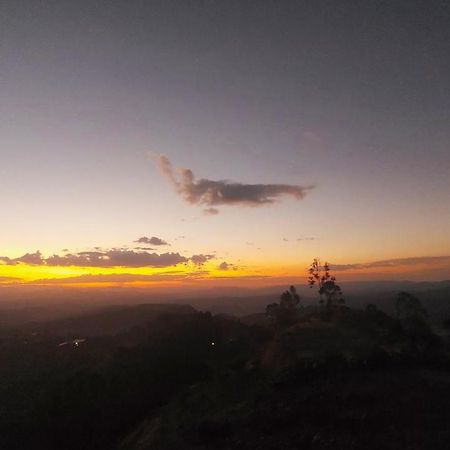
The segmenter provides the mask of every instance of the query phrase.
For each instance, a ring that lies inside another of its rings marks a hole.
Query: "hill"
[[[149,323],[165,315],[177,315],[192,314],[197,311],[189,305],[163,304],[143,304],[127,306],[123,305],[112,306],[100,309],[92,313],[42,323],[32,324],[28,326],[31,332],[39,332],[61,336],[84,336],[88,337],[114,335],[134,327]]]
[[[197,311],[187,305],[143,305],[112,307],[75,317],[29,325],[1,335],[0,346],[0,447],[8,450],[97,449],[135,450],[154,449],[309,449],[447,448],[450,416],[450,351],[448,338],[435,334],[426,317],[407,310],[406,316],[393,317],[373,305],[362,310],[341,305],[330,309],[310,304],[291,309],[278,322],[262,313],[239,318],[228,315]]]

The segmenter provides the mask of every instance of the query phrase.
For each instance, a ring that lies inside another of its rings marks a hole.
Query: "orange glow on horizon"
[[[190,264],[159,268],[145,267],[136,268],[124,267],[95,267],[32,265],[23,264],[9,265],[4,264],[0,265],[0,285],[23,285],[77,287],[116,287],[125,286],[134,288],[199,286],[220,285],[252,286],[252,287],[272,285],[279,282],[297,283],[301,280],[306,279],[308,264],[294,264],[282,266],[275,264],[267,264],[263,266],[231,266],[226,270],[220,270],[217,261],[209,261],[200,267]],[[432,267],[428,264],[418,264],[413,267],[400,264],[395,266],[370,268],[366,267],[348,270],[333,271],[339,281],[348,281],[384,279],[405,279],[410,275],[420,280],[420,274],[434,269],[444,271],[449,267],[436,265]]]

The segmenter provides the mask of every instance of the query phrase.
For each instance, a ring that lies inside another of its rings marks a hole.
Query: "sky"
[[[259,285],[280,282],[303,282],[307,265],[316,257],[329,261],[340,279],[450,279],[450,5],[444,1],[201,1],[65,1],[2,1],[0,7],[0,284],[21,284],[179,286],[210,284]]]

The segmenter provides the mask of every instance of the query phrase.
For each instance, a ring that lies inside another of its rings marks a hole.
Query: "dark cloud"
[[[25,264],[30,265],[62,266],[95,267],[127,267],[131,268],[144,267],[167,267],[191,263],[197,266],[201,266],[211,259],[215,257],[213,254],[195,254],[189,257],[185,257],[178,253],[172,252],[163,253],[159,254],[154,252],[132,250],[121,248],[113,248],[113,249],[97,251],[85,251],[74,253],[57,254],[44,258],[40,252],[32,253],[28,253],[18,258],[0,257],[0,264],[9,265]]]
[[[191,262],[196,265],[200,266],[202,265],[211,259],[212,259],[216,256],[209,254],[199,254],[197,255],[193,255],[190,259]]]
[[[195,180],[193,172],[189,169],[182,169],[174,170],[169,159],[165,155],[160,155],[158,161],[158,166],[163,174],[173,186],[178,194],[187,202],[191,204],[202,205],[208,207],[203,211],[207,214],[213,214],[218,212],[215,206],[226,205],[252,206],[255,207],[273,204],[279,197],[286,196],[291,196],[297,200],[303,199],[308,191],[314,186],[303,186],[283,184],[246,184],[231,182],[225,180],[217,181],[206,179]]]
[[[230,264],[224,261],[224,262],[221,263],[218,267],[219,270],[221,270],[225,271],[229,269],[230,268]]]
[[[366,263],[344,264],[329,264],[332,270],[340,271],[364,269],[382,268],[386,268],[402,266],[414,266],[428,264],[432,265],[439,264],[450,265],[450,256],[440,256],[436,257],[422,257],[400,258],[387,260],[383,260]]]
[[[42,264],[43,259],[42,254],[38,251],[34,253],[28,253],[24,255],[20,258],[20,262],[25,264],[32,265],[38,265]]]
[[[170,245],[166,241],[160,238],[154,236],[150,238],[145,236],[143,236],[135,241],[135,242],[143,244],[156,245],[154,246]]]
[[[238,270],[238,268],[236,265],[229,263],[228,263],[225,261],[224,260],[217,268],[217,269],[223,271],[234,270]]]
[[[63,256],[53,255],[45,260],[47,265],[52,266],[75,266],[98,267],[163,267],[173,266],[178,264],[187,262],[188,258],[182,256],[178,253],[165,253],[161,254],[145,252],[136,252],[132,250],[109,250],[102,252],[82,252],[75,254],[68,254]]]
[[[6,265],[14,265],[18,263],[19,262],[14,262],[14,260],[8,257],[4,256],[2,257],[0,257],[0,263]]]
[[[34,253],[27,253],[20,257],[12,259],[8,257],[0,257],[0,263],[8,265],[24,264],[33,265],[42,265],[44,261],[41,253],[38,251]]]
[[[47,258],[43,258],[42,254],[38,252],[32,254],[28,253],[18,258],[0,257],[0,263],[8,265],[24,264],[33,265],[62,266],[101,267],[167,267],[174,266],[181,263],[188,263],[190,259],[177,253],[164,253],[160,254],[143,251],[136,252],[132,250],[115,249],[100,251],[90,251],[74,253],[69,253],[62,255],[53,255]],[[200,255],[193,255],[197,258]]]
[[[135,250],[149,251],[153,251],[156,249],[149,247],[134,247]]]

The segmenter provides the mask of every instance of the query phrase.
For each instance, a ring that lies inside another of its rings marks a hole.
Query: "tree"
[[[291,287],[280,295],[280,303],[273,303],[266,306],[266,316],[270,318],[274,326],[279,327],[287,326],[293,323],[297,320],[300,302],[300,298],[294,286],[289,286]]]
[[[284,308],[290,309],[294,309],[295,308],[299,305],[300,301],[300,297],[297,292],[295,287],[292,284],[289,289],[282,293],[280,297],[280,306]]]
[[[379,312],[378,307],[374,304],[370,303],[366,305],[365,312],[368,314],[375,314]]]
[[[309,275],[308,278],[308,283],[311,289],[315,285],[317,285],[320,298],[319,303],[325,306],[326,310],[329,311],[334,307],[343,305],[345,302],[340,286],[336,282],[336,277],[332,276],[330,272],[330,266],[326,261],[322,267],[319,259],[315,257],[308,270]]]
[[[397,317],[406,331],[413,334],[428,334],[430,330],[427,320],[428,320],[428,314],[418,298],[407,292],[400,292],[397,297],[396,306]]]
[[[406,292],[400,292],[398,295],[396,304],[397,316],[402,327],[405,333],[411,340],[411,342],[418,351],[429,353],[430,350],[435,350],[437,341],[435,336],[428,322],[428,316],[427,312],[418,299],[412,295]]]

